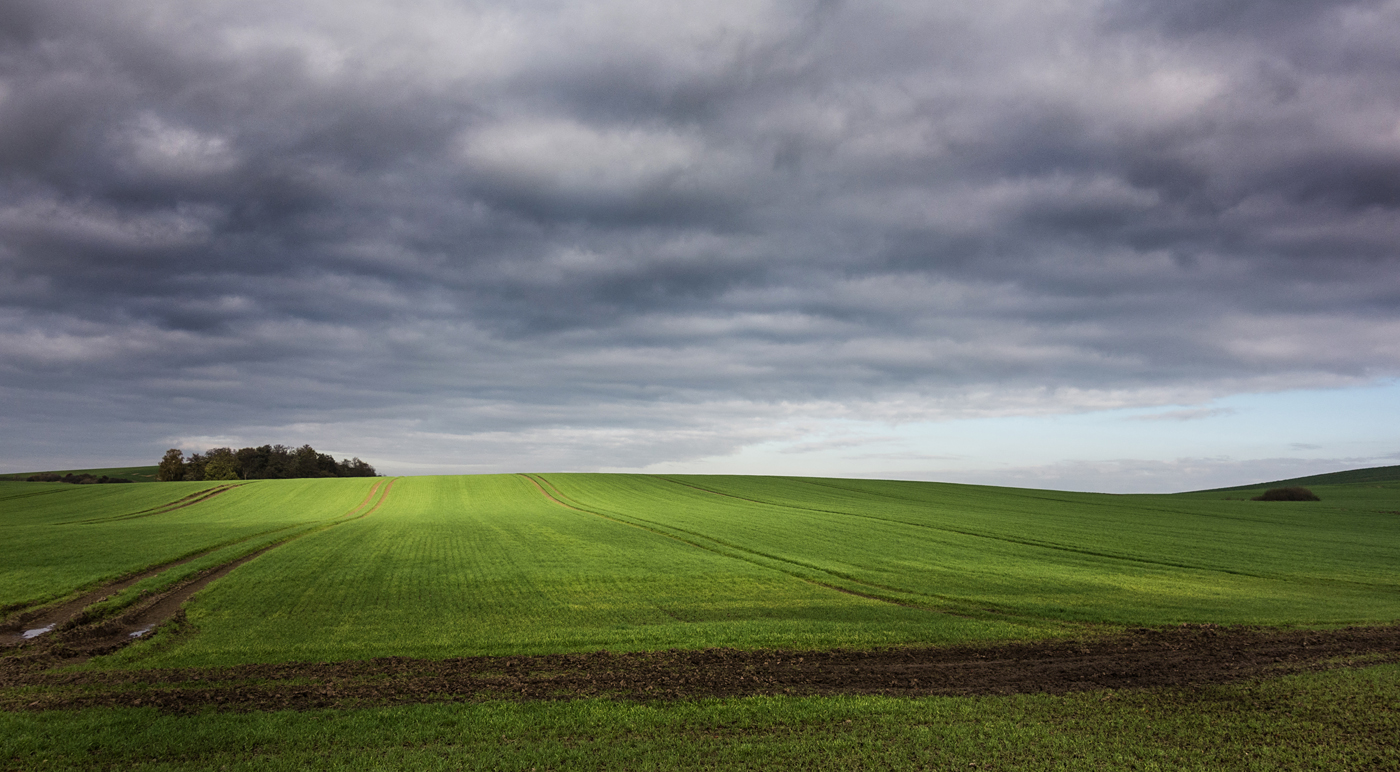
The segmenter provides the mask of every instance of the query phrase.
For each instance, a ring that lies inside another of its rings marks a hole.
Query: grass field
[[[127,665],[209,665],[295,660],[736,646],[830,647],[1047,637],[1103,627],[1196,622],[1321,626],[1400,619],[1400,482],[1317,487],[1324,501],[1311,504],[1253,502],[1219,493],[1160,496],[1114,496],[903,482],[784,478],[597,475],[497,475],[402,478],[374,515],[289,541],[205,589],[187,611],[198,634],[134,645],[112,659]],[[277,538],[354,510],[374,482],[368,478],[247,482],[188,507],[163,510],[158,506],[213,486],[210,482],[111,487],[0,483],[5,560],[0,572],[0,605],[12,609],[63,597],[111,578],[213,547]]]
[[[210,566],[277,544],[198,593],[186,606],[187,622],[77,667],[85,669],[211,666],[241,663],[710,647],[822,648],[1036,639],[1187,622],[1319,627],[1400,620],[1400,481],[1372,476],[1340,484],[1313,484],[1321,503],[1253,503],[1254,488],[1169,495],[1102,495],[909,482],[789,478],[548,474],[398,478],[386,494],[375,479],[256,481],[214,492],[217,483],[96,486],[0,482],[0,607],[9,612],[70,598],[103,583],[194,554],[200,557],[103,601],[111,610]],[[85,754],[115,768],[167,757],[174,767],[280,768],[323,757],[324,766],[547,768],[580,764],[608,744],[607,766],[645,768],[786,764],[1008,768],[1218,768],[1250,749],[1276,753],[1233,768],[1400,768],[1393,742],[1365,738],[1396,729],[1400,672],[1389,666],[1318,674],[1188,694],[1152,692],[1052,698],[761,698],[636,707],[588,700],[558,705],[425,706],[247,717],[154,718],[138,710],[107,709],[43,715],[0,714],[0,756],[22,768],[75,765]],[[150,724],[181,738],[183,752],[137,741],[124,727]]]
[[[1272,487],[1327,485],[1325,486],[1348,485],[1360,483],[1387,483],[1400,481],[1400,465],[1384,466],[1313,475],[1270,482],[1204,491],[1208,493],[1231,491],[1250,491],[1252,495]]]
[[[286,659],[352,659],[396,655],[438,657],[456,655],[712,646],[854,646],[901,642],[999,638],[1053,630],[1059,626],[967,619],[936,614],[835,591],[771,568],[700,549],[656,533],[562,507],[543,496],[529,479],[511,476],[412,478],[399,480],[384,507],[376,514],[286,545],[244,567],[207,590],[188,614],[199,634],[166,649],[160,641],[126,650],[117,661],[154,666],[218,665]]]
[[[191,506],[179,506],[180,499],[221,486],[217,483],[164,483],[153,485],[73,485],[61,483],[0,483],[0,536],[4,560],[0,564],[0,609],[5,611],[54,600],[154,565],[237,542],[310,525],[350,510],[365,496],[374,480],[352,479],[279,481],[279,485],[240,484]]]
[[[9,761],[16,769],[462,770],[630,769],[635,770],[767,769],[1098,770],[1393,770],[1400,767],[1400,665],[1284,677],[1259,683],[1167,692],[1091,692],[1063,697],[1039,695],[971,698],[756,698],[644,704],[591,700],[539,703],[442,704],[335,711],[166,715],[143,708],[37,713],[0,713],[0,764]]]
[[[1193,622],[1287,624],[1339,623],[1400,616],[1400,581],[1391,568],[1400,564],[1400,519],[1392,513],[1400,485],[1359,491],[1321,489],[1325,501],[1312,508],[1271,506],[1266,503],[1177,496],[1117,496],[917,483],[741,477],[672,477],[560,475],[540,477],[579,508],[662,532],[711,550],[824,584],[941,611],[975,615],[985,611],[1040,620],[1147,625]]]
[[[158,469],[157,465],[146,466],[82,469],[44,470],[61,476],[71,473],[77,475],[90,474],[96,477],[107,476],[111,478],[128,479],[134,482],[155,482]],[[0,474],[0,481],[23,481],[37,473],[33,472]]]

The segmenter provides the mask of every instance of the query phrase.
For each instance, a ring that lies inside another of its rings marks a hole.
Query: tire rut
[[[186,602],[195,594],[240,566],[276,548],[301,538],[371,514],[385,503],[395,480],[375,483],[365,498],[351,510],[327,523],[307,529],[276,542],[203,571],[148,599],[143,600],[109,618],[85,625],[69,626],[72,620],[81,618],[87,608],[140,581],[193,561],[203,556],[271,532],[256,535],[147,570],[134,576],[95,590],[39,616],[22,616],[0,628],[0,649],[19,647],[23,653],[19,660],[38,658],[76,662],[115,651],[142,638],[151,631],[180,615]]]
[[[702,534],[674,527],[665,529],[613,516],[587,509],[567,502],[563,494],[547,480],[536,479],[535,475],[519,474],[532,482],[548,500],[567,509],[645,531],[727,558],[746,562],[781,573],[794,579],[819,587],[881,603],[933,613],[966,618],[977,618],[968,609],[953,605],[950,599],[925,595],[931,602],[921,604],[897,599],[879,592],[916,594],[900,588],[872,584],[854,577],[781,557],[755,551]],[[856,589],[800,574],[773,564],[785,564],[839,579],[862,589]],[[980,615],[993,615],[1005,619],[1013,615],[997,609],[983,608],[978,610]],[[686,534],[695,539],[702,539],[726,548],[721,550],[678,535],[672,531]]]
[[[44,633],[32,634],[39,630],[51,631],[62,627],[73,619],[79,617],[85,609],[145,579],[156,576],[166,571],[189,563],[213,552],[266,534],[256,534],[249,537],[201,551],[174,561],[158,565],[94,589],[72,600],[54,606],[23,611],[0,623],[0,649],[21,644]]]
[[[203,502],[220,494],[241,486],[247,483],[238,483],[219,486],[194,493],[172,502],[132,513],[115,516],[74,521],[70,521],[71,524],[91,524],[112,522],[135,519],[173,512]]]

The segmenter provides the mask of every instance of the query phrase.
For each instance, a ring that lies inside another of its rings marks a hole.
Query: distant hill
[[[158,466],[150,466],[86,469],[69,469],[47,470],[43,471],[64,475],[71,473],[78,475],[86,473],[98,477],[105,475],[112,478],[122,478],[131,480],[135,482],[155,482]],[[30,476],[41,472],[25,472],[10,474],[0,474],[0,481],[24,481]]]
[[[1332,485],[1360,483],[1392,482],[1400,481],[1400,465],[1392,465],[1343,471],[1232,487],[1212,489],[1203,492],[1251,490],[1255,489],[1287,486]]]

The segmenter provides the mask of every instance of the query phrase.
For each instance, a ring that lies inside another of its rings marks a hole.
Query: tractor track
[[[384,505],[395,480],[377,481],[363,500],[349,511],[320,525],[307,528],[262,547],[201,571],[150,597],[141,599],[110,617],[93,622],[84,622],[89,607],[138,582],[240,542],[203,551],[176,561],[157,566],[91,591],[80,597],[54,607],[18,614],[0,626],[0,652],[18,648],[18,655],[0,660],[4,663],[39,661],[74,663],[113,652],[142,638],[157,627],[183,616],[183,606],[193,595],[237,568],[269,551],[295,540],[371,514]],[[269,532],[240,540],[247,541]],[[38,635],[25,633],[26,628]]]

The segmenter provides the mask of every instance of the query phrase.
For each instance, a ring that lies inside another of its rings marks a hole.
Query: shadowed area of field
[[[197,712],[212,707],[228,710],[284,710],[490,700],[554,700],[593,697],[634,700],[666,700],[767,695],[802,696],[876,694],[897,696],[1055,694],[1101,689],[1145,689],[1219,684],[1314,669],[1400,661],[1400,627],[1353,628],[1327,631],[1291,631],[1193,626],[1164,629],[1139,629],[1120,635],[1083,640],[1012,644],[864,650],[719,649],[436,659],[391,658],[339,663],[299,663],[227,667],[50,673],[42,657],[0,664],[0,708],[36,710],[145,705],[175,712]]]

